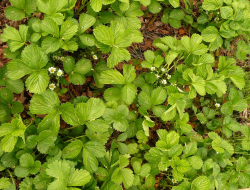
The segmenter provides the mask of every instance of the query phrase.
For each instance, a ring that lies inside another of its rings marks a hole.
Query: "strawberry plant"
[[[64,0],[9,0],[12,5],[5,9],[5,16],[10,20],[19,20],[22,24],[16,27],[6,25],[0,37],[2,43],[8,46],[4,51],[5,58],[11,59],[0,70],[0,189],[9,190],[97,190],[145,190],[162,189],[185,190],[234,190],[250,187],[250,145],[250,130],[246,113],[248,108],[249,98],[245,97],[249,88],[248,64],[249,60],[249,11],[250,3],[246,0],[206,0],[202,1],[180,0],[138,0],[134,1],[116,0],[107,1],[93,0],[88,1]],[[162,35],[150,36],[150,31],[160,30]],[[163,26],[169,30],[161,30]]]

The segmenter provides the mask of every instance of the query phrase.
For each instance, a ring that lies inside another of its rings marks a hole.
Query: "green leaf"
[[[13,59],[15,60],[12,60],[8,63],[7,68],[7,74],[10,79],[15,80],[19,79],[28,74],[32,72],[32,69],[30,67],[26,66],[22,60],[18,59]]]
[[[2,177],[1,179],[0,177],[0,189],[2,189],[9,188],[9,187],[11,184],[9,180],[9,178]]]
[[[62,154],[62,158],[75,158],[81,151],[83,147],[83,145],[82,141],[78,140],[76,140],[72,142],[63,149]]]
[[[90,152],[96,156],[94,157],[100,157],[100,158],[104,156],[106,152],[105,148],[102,144],[101,142],[95,141],[90,141],[85,144],[84,145],[85,148]]]
[[[52,15],[57,12],[61,10],[61,9],[67,5],[68,5],[69,1],[67,0],[58,0],[50,1],[42,0],[38,0],[37,3],[37,5],[40,11],[47,14]]]
[[[110,28],[106,26],[102,25],[97,27],[93,30],[93,32],[97,40],[102,43],[110,46],[113,46],[114,42],[114,35],[111,29],[112,28]]]
[[[215,10],[219,9],[222,5],[223,4],[223,0],[204,0],[204,1],[202,5],[203,9],[207,10],[208,11]]]
[[[165,121],[169,121],[175,117],[176,115],[176,105],[171,106],[167,111],[166,111],[162,114],[161,118]]]
[[[99,12],[101,10],[102,6],[102,1],[100,0],[91,0],[90,3],[90,4],[92,8],[95,12]]]
[[[133,82],[136,77],[136,74],[134,66],[133,66],[130,64],[124,64],[123,67],[123,73],[126,83],[130,83]]]
[[[94,46],[96,44],[95,37],[92,35],[87,34],[83,34],[79,36],[80,39],[83,44],[87,46]]]
[[[169,0],[169,3],[175,8],[179,7],[180,5],[180,4],[179,0]]]
[[[86,124],[89,130],[90,129],[91,131],[98,132],[107,132],[110,127],[108,122],[105,121],[101,119],[95,119],[97,120],[90,121],[86,123]]]
[[[55,133],[51,131],[47,130],[46,131],[42,131],[39,135],[37,139],[38,141],[37,147],[38,151],[44,154],[46,154],[48,152],[49,148],[53,147],[54,145],[55,140],[56,142],[57,137]]]
[[[152,91],[151,96],[151,104],[154,105],[158,105],[164,103],[167,97],[167,94],[166,89],[165,91],[162,87],[158,87]]]
[[[201,158],[198,156],[192,156],[186,159],[188,160],[188,161],[193,168],[198,170],[202,168],[201,167],[203,166],[203,163],[202,158]]]
[[[137,93],[137,89],[135,85],[131,83],[126,84],[122,89],[121,92],[121,97],[126,104],[129,105],[132,103],[135,98]]]
[[[185,160],[180,160],[179,157],[173,157],[171,161],[171,166],[172,168],[177,170],[178,172],[183,173],[184,173],[190,170],[190,166],[188,162]]]
[[[46,65],[48,61],[48,57],[46,55],[42,50],[41,48],[36,45],[32,44],[30,45],[25,47],[23,51],[21,56],[24,63],[29,67],[33,69],[41,69]]]
[[[230,78],[235,85],[241,90],[245,87],[245,81],[243,77],[238,75],[231,75]]]
[[[206,53],[207,52],[207,48],[204,44],[200,43],[202,42],[202,38],[201,36],[197,34],[193,34],[191,38],[191,40],[189,37],[185,36],[181,38],[181,41],[187,52],[191,53],[195,55],[202,55]]]
[[[216,39],[219,34],[218,30],[214,26],[210,26],[208,27],[202,31],[202,34],[201,34],[204,41],[208,42],[212,42],[216,40]]]
[[[95,157],[90,151],[85,148],[83,148],[83,155],[82,153],[83,161],[84,165],[87,170],[91,173],[92,173],[98,170],[98,161]]]
[[[42,21],[41,28],[44,32],[45,32],[50,34],[57,38],[59,38],[59,28],[56,22],[51,19],[45,19]]]
[[[162,9],[162,8],[159,2],[155,0],[151,0],[151,2],[149,6],[148,7],[149,11],[154,14],[155,14],[159,13]]]
[[[74,173],[71,174],[68,180],[68,182],[67,186],[83,186],[89,182],[91,178],[91,176],[89,172],[85,170],[79,169],[81,170],[75,170]]]
[[[60,113],[57,111],[55,110],[51,112],[46,116],[44,118],[38,125],[38,130],[37,128],[38,132],[40,132],[46,130],[50,130],[57,134],[60,128]]]
[[[79,125],[79,122],[77,117],[76,116],[74,105],[68,102],[67,103],[61,104],[60,109],[61,113],[62,113],[61,115],[64,121],[69,124],[74,126]]]
[[[23,41],[21,37],[20,34],[15,28],[7,26],[4,30],[4,32],[1,36],[1,38],[7,39],[5,40],[3,41],[11,40],[20,42],[24,42]]]
[[[224,6],[220,8],[221,17],[224,19],[229,19],[232,15],[233,17],[233,9],[230,7],[228,6]]]
[[[49,113],[53,111],[56,111],[60,104],[60,103],[59,99],[57,95],[54,91],[48,90],[41,94],[37,94],[33,95],[33,96],[30,102],[30,109],[31,113],[36,114],[45,114]]]
[[[50,79],[46,70],[42,70],[33,73],[28,77],[25,83],[28,91],[29,90],[32,93],[36,93],[40,94],[44,92],[46,89],[49,83],[49,79]]]
[[[1,141],[1,149],[6,152],[11,152],[14,148],[17,142],[18,138],[18,137],[10,135],[6,135]]]
[[[123,181],[124,186],[127,188],[131,186],[132,186],[134,178],[134,176],[132,170],[131,170],[127,168],[121,168],[123,169],[117,168],[112,175],[111,180],[117,184],[121,184]]]
[[[91,27],[96,21],[95,17],[92,16],[84,13],[82,13],[79,18],[79,28],[80,34],[84,33],[87,29]]]
[[[76,34],[78,30],[78,26],[76,25],[74,21],[70,20],[66,20],[62,25],[61,27],[60,36],[63,40],[68,40],[70,39]]]
[[[46,54],[51,53],[57,51],[60,47],[61,45],[59,40],[55,38],[49,37],[45,38],[42,42],[42,45],[41,46],[43,50]]]
[[[85,76],[81,74],[77,73],[70,73],[69,78],[71,83],[77,85],[83,85],[85,82]]]
[[[76,73],[78,73],[84,75],[91,71],[92,69],[92,64],[89,59],[83,59],[85,58],[81,59],[77,62],[73,71]]]
[[[194,190],[208,190],[210,186],[210,180],[205,176],[202,176],[195,178],[192,183],[191,185],[191,189]]]
[[[106,89],[104,93],[104,99],[107,101],[119,101],[121,98],[121,90],[118,88],[112,87],[107,89]]]
[[[19,79],[17,80],[6,79],[5,82],[6,87],[15,93],[19,94],[20,93],[24,90],[24,86],[23,81]]]
[[[3,88],[1,89],[0,90],[0,98],[2,102],[7,104],[11,104],[11,103],[13,100],[14,96],[12,92],[7,88]]]
[[[63,160],[63,161],[56,160],[53,162],[48,164],[48,166],[46,170],[47,175],[48,175],[56,179],[56,180],[49,184],[48,189],[48,190],[52,190],[57,188],[58,189],[65,190],[68,188],[66,187],[70,171],[70,167],[68,163],[67,162]]]
[[[101,73],[101,82],[104,84],[125,84],[125,79],[123,75],[119,72],[116,70],[107,70]]]
[[[5,11],[5,15],[7,19],[16,21],[23,20],[21,19],[25,18],[25,12],[22,10],[13,6],[8,7]]]

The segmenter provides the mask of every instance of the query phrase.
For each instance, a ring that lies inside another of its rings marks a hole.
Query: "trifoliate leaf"
[[[78,140],[76,140],[72,142],[67,146],[63,149],[62,153],[62,157],[65,158],[75,158],[81,151],[83,147],[83,145],[82,141]]]

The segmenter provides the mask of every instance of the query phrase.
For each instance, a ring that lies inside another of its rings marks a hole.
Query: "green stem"
[[[79,14],[85,6],[87,0],[82,0],[82,4],[78,10],[77,9],[76,15],[80,15]]]
[[[12,182],[16,187],[15,178],[14,180],[13,176],[9,170],[7,169],[8,172],[12,180]]]
[[[81,136],[80,136],[70,139],[64,142],[68,142],[85,136],[87,135],[83,135]]]

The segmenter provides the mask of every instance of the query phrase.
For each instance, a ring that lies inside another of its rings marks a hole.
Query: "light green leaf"
[[[58,96],[54,91],[48,90],[41,94],[37,94],[33,95],[33,96],[30,102],[30,109],[31,113],[36,114],[46,114],[51,112],[57,110],[58,106],[59,108],[60,102]]]
[[[90,121],[86,123],[86,124],[89,130],[90,129],[91,131],[98,132],[107,132],[110,127],[108,122],[101,119],[95,119],[97,120]]]
[[[7,74],[10,79],[14,80],[19,79],[21,78],[27,74],[31,73],[31,71],[32,71],[30,67],[26,66],[22,61],[23,60],[17,59],[13,59],[15,60],[11,60],[8,64],[7,67]]]
[[[75,158],[81,151],[83,147],[83,145],[82,141],[78,140],[76,140],[72,142],[63,149],[62,153],[62,157],[65,158]]]
[[[44,32],[45,32],[50,34],[57,38],[59,38],[59,28],[56,22],[51,19],[45,19],[42,21],[41,28]]]
[[[84,145],[85,148],[90,152],[96,156],[94,157],[96,157],[100,158],[104,156],[106,152],[104,145],[101,144],[103,143],[96,141],[90,141],[85,144]]]
[[[11,184],[9,180],[9,178],[2,177],[1,179],[0,177],[0,189],[2,189],[9,188],[9,187]]]
[[[57,51],[60,47],[61,45],[59,40],[55,38],[49,37],[45,38],[42,42],[42,45],[41,46],[43,50],[46,54],[51,53]]]
[[[167,111],[163,113],[161,117],[164,121],[168,121],[172,119],[176,116],[176,105],[172,105]]]
[[[21,57],[26,66],[27,66],[33,69],[41,69],[46,65],[48,61],[48,57],[46,55],[42,50],[41,48],[36,45],[32,44],[30,45],[25,47],[25,48],[22,52],[22,53]]]
[[[55,110],[51,112],[46,116],[44,118],[38,125],[38,130],[37,128],[38,132],[40,132],[46,130],[50,130],[57,134],[60,128],[60,113],[56,110]]]
[[[93,30],[93,32],[97,40],[102,43],[110,46],[113,46],[114,42],[114,35],[111,29],[112,28],[110,28],[106,26],[102,25],[97,27]]]
[[[186,159],[188,160],[188,161],[193,168],[198,170],[201,169],[202,165],[203,167],[203,162],[201,158],[198,156],[192,156]]]
[[[218,30],[214,26],[210,26],[208,27],[203,30],[201,35],[202,35],[203,40],[207,42],[211,42],[215,41],[217,37],[219,34]]]
[[[42,131],[39,135],[37,139],[38,139],[38,142],[37,147],[38,151],[44,154],[46,154],[48,152],[49,148],[53,147],[54,145],[55,140],[56,142],[57,137],[55,133],[51,131],[47,130],[46,131]]]
[[[87,170],[91,173],[92,173],[98,170],[98,161],[95,157],[90,151],[85,148],[83,148],[83,155],[82,153],[83,161],[84,165]]]
[[[84,33],[87,29],[91,27],[96,21],[95,17],[92,16],[84,13],[82,13],[79,18],[79,28],[80,34]]]
[[[169,0],[169,3],[175,8],[179,7],[180,5],[180,4],[179,0]]]
[[[208,190],[210,186],[210,180],[205,176],[200,176],[193,180],[191,187],[191,190]]]
[[[30,91],[32,93],[36,93],[40,94],[44,92],[46,89],[49,83],[49,78],[47,70],[40,70],[42,71],[33,72],[27,79],[25,83],[28,91]]]
[[[165,90],[161,87],[157,87],[159,88],[154,89],[151,94],[151,104],[154,105],[158,105],[163,103],[163,101],[164,103],[167,97],[167,93],[166,90]]]
[[[8,7],[5,11],[5,14],[6,18],[10,20],[16,21],[23,20],[21,19],[25,18],[25,12],[24,12],[20,9],[17,8],[13,6]]]
[[[135,85],[131,83],[126,84],[122,89],[121,92],[121,97],[126,104],[129,105],[132,103],[135,98],[137,93],[137,89]]]
[[[68,182],[67,186],[83,186],[89,182],[91,178],[91,176],[89,172],[85,170],[79,169],[81,170],[75,170],[73,174],[71,174],[68,180]]]
[[[125,60],[125,61],[129,61],[131,57],[131,56],[128,50],[124,48],[121,48],[113,47],[110,55],[108,58],[107,63],[108,67],[112,68],[117,65],[118,65],[119,62],[121,62]]]
[[[101,73],[101,82],[104,84],[125,84],[125,79],[123,75],[119,72],[116,70],[107,70]]]
[[[204,0],[203,4],[202,5],[203,8],[208,11],[215,10],[219,9],[222,5],[223,4],[223,0]]]
[[[66,20],[62,25],[61,27],[60,36],[63,40],[68,40],[70,39],[76,34],[78,30],[78,26],[76,25],[74,21],[70,20]]]
[[[91,0],[90,3],[90,4],[92,8],[95,12],[99,12],[101,10],[102,6],[102,1],[100,0]]]
[[[133,82],[136,77],[136,74],[134,66],[133,66],[130,64],[124,64],[123,67],[123,74],[126,81],[126,83],[130,83]]]

